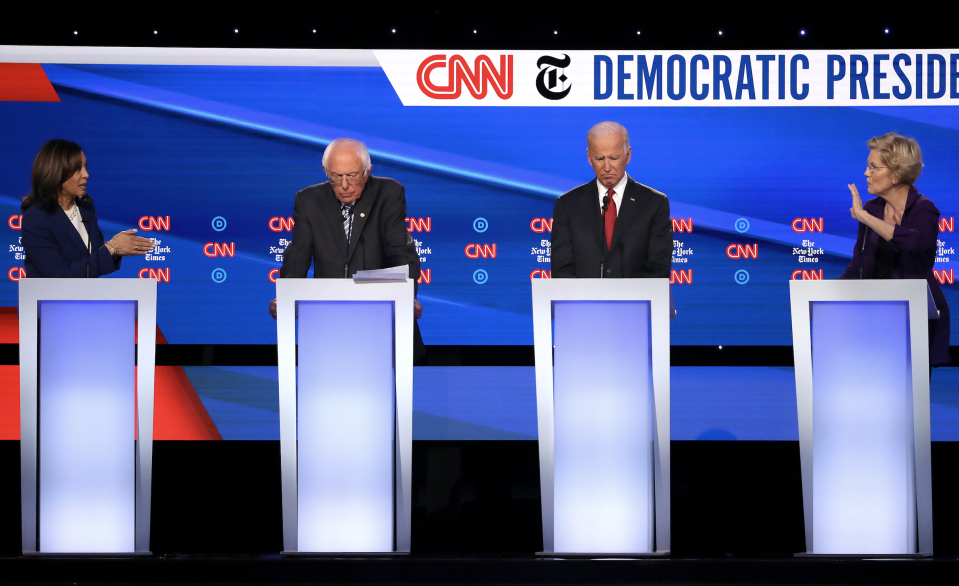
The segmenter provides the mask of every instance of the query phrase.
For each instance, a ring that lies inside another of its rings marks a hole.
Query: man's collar
[[[623,195],[626,186],[630,178],[628,173],[625,173],[622,179],[613,188],[614,191],[620,195]],[[599,192],[603,195],[607,194],[608,189],[596,177],[595,183]]]

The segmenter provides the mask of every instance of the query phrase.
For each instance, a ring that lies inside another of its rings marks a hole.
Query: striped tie
[[[353,211],[355,203],[347,204],[341,202],[341,212],[343,219],[343,223],[344,233],[348,242],[350,241],[351,235]]]

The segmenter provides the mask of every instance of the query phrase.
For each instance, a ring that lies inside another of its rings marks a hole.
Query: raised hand
[[[852,196],[852,206],[850,210],[852,218],[858,221],[862,218],[863,210],[862,202],[857,188],[854,184],[847,184]]]

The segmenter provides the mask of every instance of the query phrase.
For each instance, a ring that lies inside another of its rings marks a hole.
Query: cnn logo
[[[268,223],[269,229],[274,232],[292,231],[294,226],[294,220],[291,216],[286,218],[280,217],[271,217]]]
[[[791,226],[794,232],[798,233],[815,232],[823,233],[824,227],[824,220],[821,216],[818,220],[815,218],[796,218],[792,221]]]
[[[203,254],[209,258],[222,257],[235,257],[235,242],[225,243],[221,243],[209,242],[204,245],[203,250]]]

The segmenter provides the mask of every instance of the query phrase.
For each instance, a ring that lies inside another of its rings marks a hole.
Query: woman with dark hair
[[[89,176],[85,154],[77,143],[54,138],[43,145],[37,155],[32,169],[30,194],[24,198],[21,207],[23,212],[21,241],[25,252],[25,269],[27,278],[99,277],[119,269],[121,256],[146,255],[153,247],[152,240],[133,235],[136,229],[121,232],[105,243],[99,227],[93,201],[85,191]]]
[[[939,211],[931,200],[920,194],[914,184],[923,169],[921,149],[915,140],[891,132],[866,142],[870,151],[865,172],[868,192],[876,197],[863,203],[855,184],[848,184],[852,197],[851,217],[859,221],[859,228],[851,262],[840,279],[926,279],[940,314],[939,320],[929,320],[929,354],[931,367],[949,364],[950,313],[943,292],[933,273],[937,249]]]

